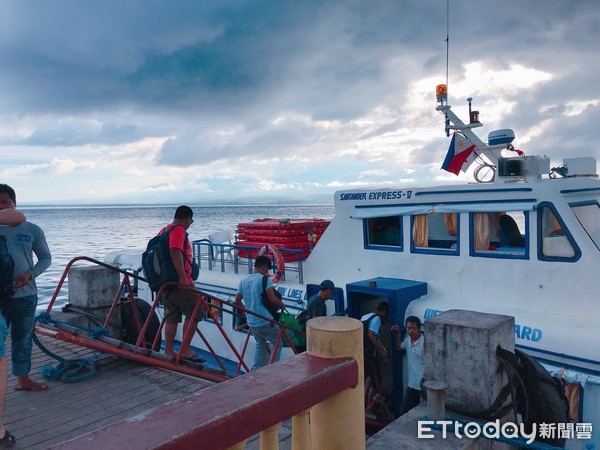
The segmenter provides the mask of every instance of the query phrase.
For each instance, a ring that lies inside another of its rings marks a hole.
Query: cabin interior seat
[[[548,237],[544,237],[542,240],[542,251],[545,256],[554,257],[562,257],[571,258],[575,256],[575,252],[571,244],[566,236],[552,236]]]
[[[500,231],[499,233],[500,247],[523,247],[525,244],[523,237],[522,237],[517,224],[511,216],[507,215],[502,215],[499,219],[499,225]]]
[[[233,236],[231,232],[232,231],[224,230],[220,231],[213,232],[208,235],[208,239],[211,244],[216,244],[212,249],[211,253],[213,260],[218,260],[221,256],[228,260],[232,260],[234,255],[233,256],[234,248],[219,246],[219,244],[233,245]]]

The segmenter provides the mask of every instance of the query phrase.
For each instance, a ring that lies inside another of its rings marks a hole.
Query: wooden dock
[[[147,366],[128,360],[109,355],[100,354],[92,350],[43,336],[38,336],[43,345],[53,353],[67,359],[96,357],[97,374],[93,377],[80,383],[67,383],[43,380],[40,370],[45,365],[55,366],[59,362],[43,353],[35,343],[33,348],[31,377],[37,381],[47,381],[50,389],[43,392],[15,391],[16,378],[11,374],[10,339],[7,340],[8,390],[4,414],[4,425],[17,439],[16,449],[43,449],[66,441],[124,418],[129,418],[160,405],[192,394],[213,384],[204,380],[158,368]]]

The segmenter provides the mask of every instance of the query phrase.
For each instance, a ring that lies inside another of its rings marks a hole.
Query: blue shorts
[[[0,358],[4,358],[6,351],[6,339],[8,335],[8,328],[6,324],[6,322],[2,314],[0,314]]]

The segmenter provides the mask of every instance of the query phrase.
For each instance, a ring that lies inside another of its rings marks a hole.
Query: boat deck
[[[99,357],[96,362],[97,374],[93,377],[80,383],[65,383],[57,381],[48,381],[49,389],[43,392],[33,392],[15,391],[16,378],[11,375],[10,343],[7,339],[8,387],[4,417],[5,426],[18,440],[15,448],[32,449],[47,448],[125,418],[131,417],[158,406],[194,393],[213,384],[207,381],[158,368],[151,367],[114,356],[99,354],[92,350],[43,336],[38,336],[43,345],[53,353],[67,359]],[[31,377],[37,381],[43,381],[40,370],[45,364],[54,366],[59,362],[43,353],[35,343],[33,349]]]

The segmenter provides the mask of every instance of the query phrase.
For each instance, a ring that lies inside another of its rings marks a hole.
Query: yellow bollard
[[[260,433],[260,450],[279,450],[279,437],[278,432],[281,424],[279,423],[264,430]]]
[[[359,374],[357,387],[348,389],[312,407],[310,414],[311,445],[313,449],[342,450],[365,450],[366,444],[364,409],[363,327],[362,323],[358,320],[346,317],[317,317],[307,322],[307,352],[312,355],[324,358],[352,357],[357,361]]]
[[[296,415],[292,419],[292,450],[310,450],[310,432],[309,413],[309,409]]]

